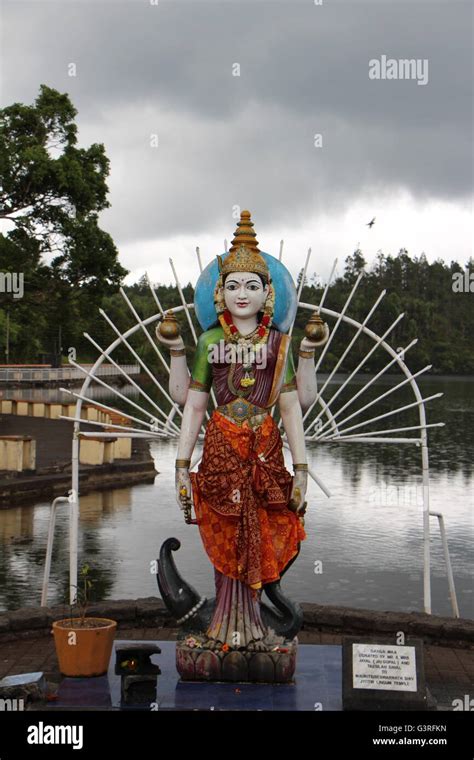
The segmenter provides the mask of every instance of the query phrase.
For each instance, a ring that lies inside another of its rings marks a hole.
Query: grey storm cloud
[[[381,197],[406,189],[418,200],[464,200],[472,190],[472,72],[471,4],[455,2],[322,2],[193,2],[76,2],[3,2],[3,105],[14,101],[33,102],[41,82],[68,94],[79,111],[80,143],[103,142],[111,162],[110,192],[111,209],[105,213],[108,228],[122,243],[206,230],[227,220],[234,204],[259,208],[259,224],[270,224],[273,218],[292,225],[309,216],[342,211],[364,195]],[[381,57],[427,59],[429,79],[425,87],[412,80],[369,80],[369,60]],[[68,63],[77,65],[77,76],[68,76]],[[316,133],[322,134],[322,148],[313,145]],[[158,148],[149,146],[152,134],[158,134]],[[232,65],[240,64],[240,77],[232,76]]]

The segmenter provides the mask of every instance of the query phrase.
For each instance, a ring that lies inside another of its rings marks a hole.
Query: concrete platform
[[[432,695],[437,700],[437,711],[453,711],[453,700],[464,699],[464,695],[474,693],[474,650],[425,644],[424,651],[425,672],[427,685]],[[38,632],[37,636],[31,636],[23,640],[5,641],[0,644],[0,676],[43,670],[52,690],[56,690],[63,679],[59,673],[53,640],[51,635]],[[150,627],[144,628],[119,629],[117,640],[158,641],[163,649],[166,642],[173,642],[177,640],[178,629],[170,627]],[[303,645],[321,644],[341,650],[342,638],[340,634],[325,633],[303,630],[298,634],[301,650]],[[101,707],[96,709],[113,709],[112,699]],[[50,709],[55,702],[46,704],[42,709]],[[38,705],[31,705],[31,709],[38,709]]]
[[[152,662],[161,668],[162,674],[158,676],[158,682],[155,701],[148,706],[139,705],[122,707],[127,710],[183,711],[188,710],[289,711],[342,710],[342,655],[340,646],[324,645],[299,645],[294,684],[268,684],[183,682],[176,671],[175,654],[175,641],[154,641],[161,649],[163,653],[151,656]],[[120,676],[114,674],[115,646],[129,643],[119,638],[115,643],[107,676],[96,678],[64,678],[59,687],[57,700],[51,709],[121,709],[121,691]]]

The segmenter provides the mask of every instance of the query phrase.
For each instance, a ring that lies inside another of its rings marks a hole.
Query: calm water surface
[[[327,603],[384,610],[423,610],[423,548],[420,449],[415,446],[353,444],[311,444],[308,461],[331,492],[330,499],[310,480],[306,523],[307,537],[299,556],[282,583],[289,595],[301,602]],[[201,593],[213,596],[213,569],[202,548],[197,526],[187,526],[173,498],[175,443],[158,442],[151,445],[159,474],[153,484],[82,496],[80,514],[80,561],[87,560],[98,572],[97,595],[103,598],[128,598],[158,594],[156,579],[150,572],[150,562],[156,558],[163,539],[175,535],[183,544],[175,556],[180,571]],[[442,391],[445,397],[428,404],[428,422],[446,421],[446,426],[429,432],[430,456],[431,508],[444,514],[461,616],[474,617],[473,584],[473,485],[472,452],[474,448],[473,417],[474,378],[429,378],[419,381],[424,397]],[[0,510],[0,610],[39,604],[50,506],[43,501],[33,506]],[[60,603],[67,597],[68,535],[67,506],[59,512],[50,586],[50,603]],[[436,518],[431,518],[432,597],[434,614],[451,615],[443,552]],[[370,417],[414,400],[406,388],[388,397],[383,409],[368,410]],[[407,425],[407,417],[397,415],[384,421],[379,429]],[[386,378],[363,397],[367,400],[383,392],[394,381]],[[363,377],[356,380],[361,386],[368,381]]]

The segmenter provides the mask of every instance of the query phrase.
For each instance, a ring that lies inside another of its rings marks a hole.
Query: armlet
[[[283,384],[280,390],[280,393],[283,393],[297,390],[296,378],[294,376],[291,381],[287,383]]]
[[[211,387],[194,379],[191,379],[189,384],[189,388],[187,389],[191,390],[209,393]]]

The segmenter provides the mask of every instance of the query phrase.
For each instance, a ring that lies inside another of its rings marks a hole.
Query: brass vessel
[[[317,346],[322,346],[327,342],[329,335],[329,329],[327,324],[322,319],[317,311],[315,311],[310,318],[305,327],[305,334],[306,338]]]
[[[157,325],[156,331],[164,338],[169,339],[173,339],[179,337],[180,333],[180,328],[176,317],[172,311],[167,311],[162,321]]]

